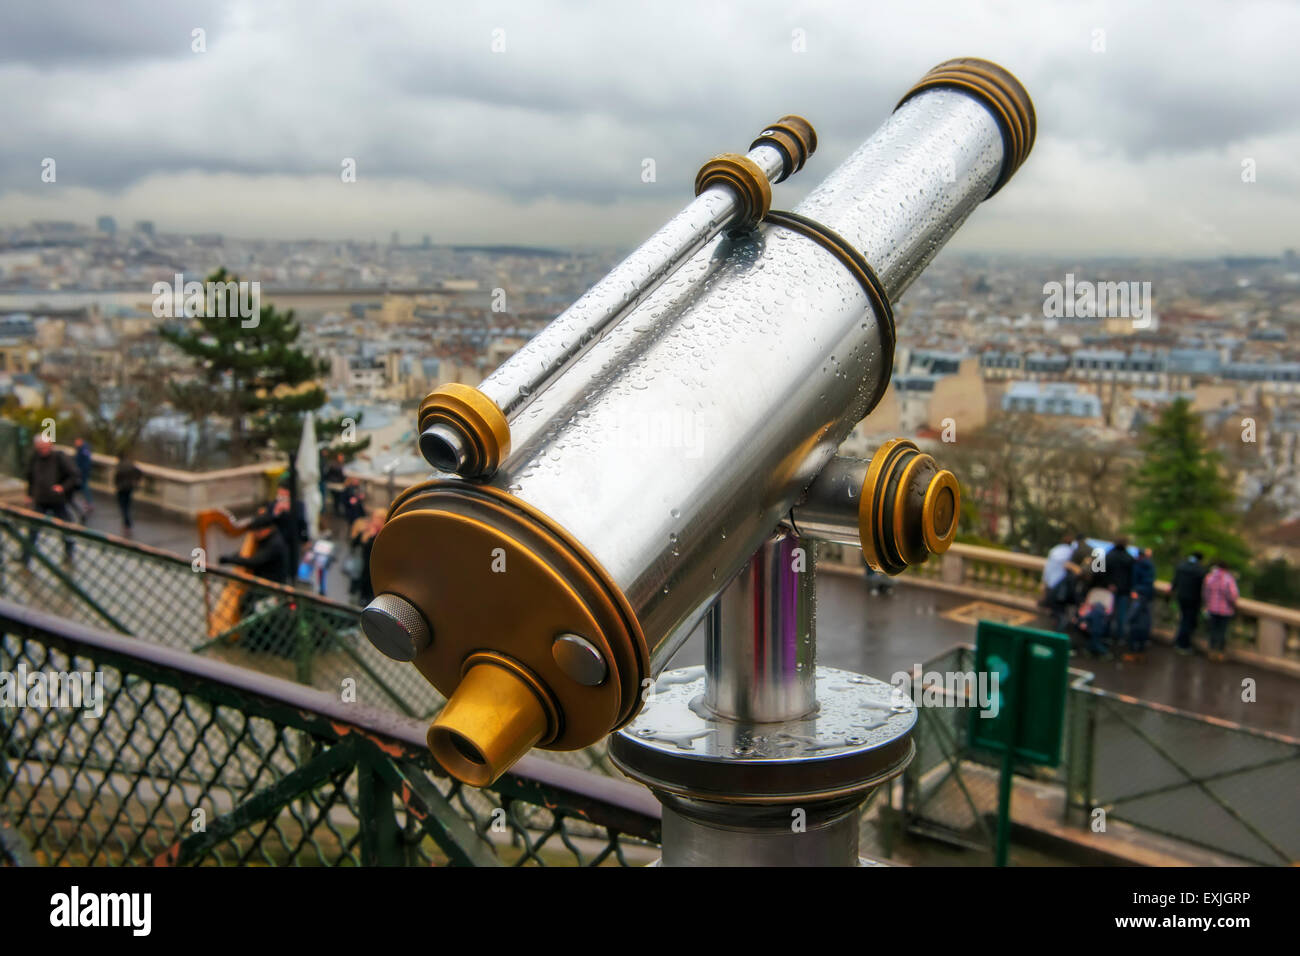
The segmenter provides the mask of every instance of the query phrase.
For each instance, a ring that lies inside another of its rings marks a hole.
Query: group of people
[[[334,458],[326,462],[321,470],[321,480],[322,500],[325,500],[325,492],[329,493],[334,514],[351,524],[367,516],[364,488],[363,490],[359,476],[345,474],[344,469],[345,460],[343,454],[336,454]]]
[[[93,470],[93,457],[89,442],[77,437],[72,463],[45,435],[38,435],[33,443],[33,453],[26,469],[27,492],[26,505],[43,514],[64,521],[85,523],[94,509],[90,478]],[[125,536],[132,534],[132,498],[144,475],[127,452],[119,457],[113,473],[113,482]],[[72,538],[64,536],[65,557],[71,561],[74,549]],[[33,528],[24,564],[36,545],[36,532]]]
[[[313,529],[308,528],[302,503],[294,498],[288,483],[279,488],[274,499],[259,509],[245,527],[256,543],[250,554],[229,553],[221,556],[219,562],[239,566],[272,583],[293,584],[313,544]],[[94,460],[89,442],[78,437],[71,459],[42,434],[33,441],[33,453],[26,469],[28,507],[43,514],[63,521],[85,523],[94,510],[91,482]],[[370,549],[386,518],[382,509],[368,509],[359,478],[343,475],[343,456],[331,460],[326,478],[334,499],[334,512],[346,522],[351,550],[344,564],[353,599],[364,605],[374,598],[369,571]],[[128,453],[121,454],[113,470],[113,482],[124,535],[130,537],[133,529],[132,499],[144,475]],[[26,566],[37,545],[38,530],[33,527],[21,562]],[[72,536],[63,535],[65,560],[71,562],[75,546]],[[325,593],[323,572],[319,584],[320,593]]]
[[[259,509],[244,527],[254,536],[256,547],[249,556],[231,553],[220,556],[219,562],[239,566],[265,580],[282,584],[291,584],[296,580],[310,580],[315,572],[319,593],[325,594],[325,564],[318,565],[312,559],[313,551],[320,546],[309,527],[301,501],[295,500],[287,483],[281,485],[273,501]],[[354,496],[361,504],[354,504],[348,524],[348,535],[351,551],[344,563],[344,570],[350,582],[350,592],[356,603],[368,604],[374,597],[369,570],[369,558],[374,539],[384,525],[385,513],[381,508],[366,511],[358,483]]]
[[[1156,594],[1156,571],[1150,548],[1130,548],[1127,540],[1119,536],[1109,548],[1093,547],[1083,535],[1066,535],[1048,554],[1042,573],[1043,603],[1059,632],[1077,631],[1086,637],[1086,652],[1097,658],[1113,654],[1131,662],[1144,662],[1152,628],[1152,607]],[[1211,660],[1225,660],[1226,636],[1239,599],[1237,584],[1226,563],[1219,561],[1207,570],[1202,553],[1195,552],[1178,566],[1169,594],[1178,604],[1180,618],[1174,647],[1179,653],[1192,654],[1192,638],[1203,608],[1208,616],[1209,656]]]

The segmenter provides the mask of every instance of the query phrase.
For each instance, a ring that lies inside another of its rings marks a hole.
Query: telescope
[[[869,566],[892,575],[947,549],[956,534],[961,496],[956,478],[907,438],[888,440],[868,462],[836,457],[837,447],[880,400],[890,381],[895,343],[893,305],[974,209],[1004,186],[1032,148],[1036,123],[1032,102],[1015,76],[985,60],[943,62],[908,90],[885,123],[789,213],[771,209],[771,187],[799,171],[817,146],[814,129],[791,115],[762,131],[746,154],[723,154],[701,168],[693,202],[478,386],[443,385],[419,406],[420,449],[436,472],[398,495],[370,558],[376,598],[361,614],[364,633],[386,655],[412,664],[448,700],[427,733],[430,749],[448,773],[473,787],[489,784],[533,747],[573,751],[609,738],[609,753],[621,771],[649,786],[663,805],[663,864],[857,863],[859,811],[871,789],[901,772],[911,758],[915,711],[909,696],[879,680],[815,664],[815,565],[818,540],[860,547]],[[704,667],[667,670],[675,652],[701,626],[706,642]]]

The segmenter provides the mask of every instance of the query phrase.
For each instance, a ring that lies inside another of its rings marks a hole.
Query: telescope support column
[[[739,721],[768,722],[797,719],[816,711],[815,664],[815,587],[812,552],[816,542],[779,532],[767,541],[711,607],[706,622],[706,707],[718,716]]]
[[[782,530],[769,539],[719,597],[707,618],[706,666],[667,671],[659,677],[635,720],[610,738],[610,756],[626,774],[650,787],[663,806],[662,864],[666,866],[850,866],[857,865],[862,805],[875,787],[902,772],[914,753],[910,736],[916,717],[911,700],[882,681],[845,671],[815,666],[815,564],[811,541]]]

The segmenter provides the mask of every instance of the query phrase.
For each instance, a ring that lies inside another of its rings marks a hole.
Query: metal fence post
[[[399,866],[405,864],[404,841],[393,807],[393,793],[385,781],[375,770],[372,761],[383,758],[367,751],[356,763],[362,864],[368,866]]]
[[[1081,789],[1081,803],[1086,817],[1090,815],[1093,804],[1093,782],[1096,736],[1096,700],[1091,694],[1087,694],[1084,712],[1083,738],[1080,785]]]
[[[310,685],[312,681],[313,646],[312,623],[315,617],[314,613],[304,602],[296,606],[290,605],[295,611],[296,631],[296,653],[295,657],[296,679],[299,683]]]

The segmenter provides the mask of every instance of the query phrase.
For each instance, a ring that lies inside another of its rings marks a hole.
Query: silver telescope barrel
[[[529,426],[490,480],[432,479],[400,494],[374,547],[371,569],[376,592],[400,598],[419,614],[432,638],[413,663],[450,701],[430,729],[429,744],[447,771],[473,784],[495,778],[532,746],[569,750],[591,744],[636,715],[642,688],[665,664],[720,591],[787,517],[856,423],[878,402],[891,374],[894,336],[891,300],[904,290],[978,204],[1002,186],[1027,155],[1033,140],[1033,109],[1019,81],[991,63],[971,60],[942,64],[918,83],[884,124],[791,214],[772,215],[754,231],[716,235],[533,400],[524,417]],[[943,522],[946,483],[914,446],[897,444],[875,472],[885,477],[877,518],[904,530],[878,542],[880,563],[890,567],[925,543],[925,508],[933,535],[953,533],[955,516]],[[593,671],[605,675],[598,686],[580,679]]]
[[[802,535],[829,542],[860,548],[863,535],[859,518],[869,462],[862,460],[836,457],[830,461],[808,488],[801,502],[792,510],[789,521],[791,528]]]
[[[771,208],[771,184],[779,183],[800,169],[816,147],[816,133],[802,117],[786,116],[762,131],[744,157],[727,153],[703,165],[697,177],[694,200],[486,378],[477,388],[478,396],[467,395],[465,387],[452,387],[446,399],[436,390],[421,407],[419,448],[427,461],[438,470],[467,477],[487,476],[509,451],[509,423],[633,307],[726,227],[757,225]],[[487,420],[477,428],[461,419],[464,401],[472,405],[471,412]]]

